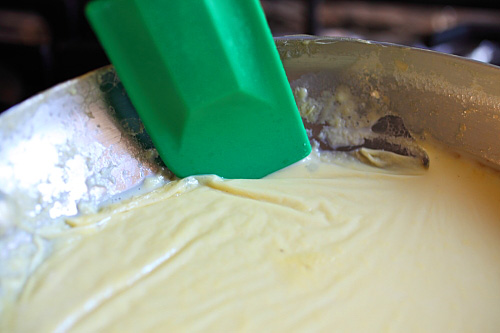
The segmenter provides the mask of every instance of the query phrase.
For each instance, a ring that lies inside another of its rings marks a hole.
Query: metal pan
[[[59,217],[78,214],[79,208],[92,207],[114,198],[118,198],[128,190],[138,186],[149,176],[160,173],[165,178],[172,177],[156,157],[155,152],[121,84],[112,67],[105,67],[73,80],[68,81],[29,99],[5,112],[0,118],[0,224],[4,230],[20,225],[32,231],[51,227]],[[291,84],[307,82],[312,96],[341,83],[352,88],[361,100],[373,98],[374,92],[387,113],[399,115],[411,131],[417,134],[426,132],[451,148],[470,154],[486,164],[500,169],[500,68],[444,54],[394,45],[342,38],[320,38],[305,36],[295,36],[275,39]]]

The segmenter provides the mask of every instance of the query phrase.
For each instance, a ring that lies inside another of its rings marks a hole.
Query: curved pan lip
[[[18,214],[31,226],[51,225],[54,218],[74,215],[86,208],[91,211],[101,203],[122,198],[129,190],[140,187],[146,178],[160,173],[165,180],[172,177],[158,160],[143,128],[112,66],[107,66],[58,85],[39,94],[4,112],[0,117],[0,201],[10,199],[21,202],[24,209]],[[327,72],[339,80],[346,79],[361,82],[366,79],[363,72],[372,71],[374,79],[369,83],[378,85],[391,102],[388,106],[393,112],[401,115],[410,129],[416,132],[425,131],[454,149],[462,150],[494,166],[500,165],[500,146],[497,142],[500,135],[500,68],[495,66],[441,53],[392,44],[348,38],[320,37],[299,35],[280,37],[275,40],[291,84],[305,73]],[[456,117],[442,110],[448,108]],[[469,114],[464,117],[463,112],[468,110]],[[459,133],[465,127],[467,131]]]
[[[446,59],[453,59],[466,65],[469,64],[475,64],[489,68],[489,70],[500,70],[500,66],[495,65],[464,57],[452,54],[443,53],[429,49],[415,47],[398,44],[387,42],[375,41],[363,39],[348,37],[312,36],[314,35],[300,34],[296,35],[286,35],[273,38],[277,44],[285,44],[291,41],[310,41],[319,44],[333,44],[341,42],[348,43],[358,43],[366,45],[371,45],[381,47],[388,47],[393,49],[408,50],[416,54],[420,53],[427,54],[432,54],[436,57],[442,57]]]

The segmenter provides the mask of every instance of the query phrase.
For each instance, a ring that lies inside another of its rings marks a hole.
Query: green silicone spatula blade
[[[293,163],[308,155],[311,148],[264,15],[258,0],[95,0],[86,7],[87,17],[120,77],[128,94],[165,164],[179,177],[201,174],[214,174],[228,178],[259,178]]]

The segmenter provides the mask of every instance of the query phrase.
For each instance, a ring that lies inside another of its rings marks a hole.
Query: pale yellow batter
[[[431,162],[430,170],[418,172],[403,167],[391,172],[345,160],[341,163],[334,158],[313,156],[264,180],[222,180],[214,177],[190,178],[171,183],[154,192],[120,206],[111,207],[98,214],[68,221],[74,228],[62,236],[59,248],[29,279],[17,304],[7,311],[0,325],[1,331],[18,332],[74,331],[79,332],[209,331],[292,332],[334,331],[345,332],[378,331],[411,332],[492,332],[500,329],[500,176],[474,162],[427,146]]]

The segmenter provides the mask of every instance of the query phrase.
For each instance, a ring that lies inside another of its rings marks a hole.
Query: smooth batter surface
[[[500,177],[492,171],[457,156],[427,147],[431,162],[430,170],[419,172],[403,168],[390,172],[348,161],[334,164],[330,158],[312,157],[263,180],[222,180],[213,177],[184,179],[123,205],[112,207],[98,214],[68,221],[74,228],[61,237],[61,246],[30,278],[18,302],[2,319],[0,328],[12,332],[73,331],[77,332],[204,331],[392,331],[467,331],[481,332],[496,331],[500,326]]]

